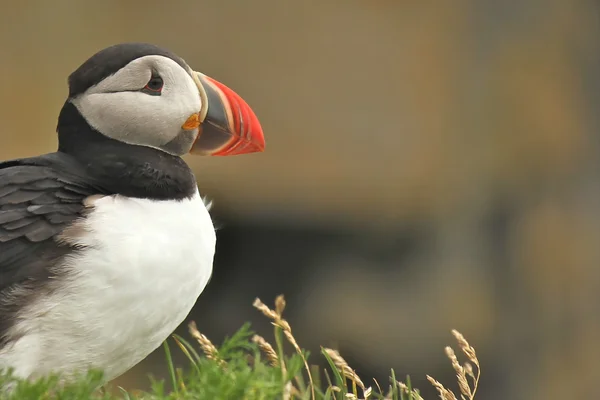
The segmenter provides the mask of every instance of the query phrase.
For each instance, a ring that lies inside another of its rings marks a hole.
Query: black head
[[[99,51],[87,60],[69,76],[68,80],[69,88],[69,97],[74,97],[81,94],[94,85],[120,70],[132,61],[141,57],[153,55],[164,56],[174,61],[186,70],[191,70],[183,59],[168,50],[159,47],[152,44],[142,43],[123,43],[111,46]]]

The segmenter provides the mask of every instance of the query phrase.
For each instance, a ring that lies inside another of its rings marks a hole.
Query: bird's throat
[[[86,172],[104,188],[112,194],[119,194],[130,197],[145,198],[160,200],[166,200],[190,198],[196,193],[196,183],[194,175],[183,159],[160,150],[148,147],[129,144],[110,138],[93,129],[81,115],[75,106],[67,101],[63,107],[59,116],[57,129],[59,142],[58,151],[74,157]]]

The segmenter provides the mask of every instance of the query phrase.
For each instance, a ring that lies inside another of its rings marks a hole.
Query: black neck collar
[[[59,146],[58,151],[74,157],[82,166],[87,174],[96,181],[111,194],[118,194],[129,197],[147,198],[159,200],[182,199],[192,197],[196,192],[196,180],[191,170],[182,159],[152,148],[127,144],[107,137],[90,127],[74,105],[67,101],[60,112],[57,129],[59,140]]]

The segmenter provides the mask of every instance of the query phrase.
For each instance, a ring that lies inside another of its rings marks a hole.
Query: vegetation
[[[329,368],[322,371],[308,363],[309,353],[301,349],[293,335],[290,325],[282,316],[285,306],[284,296],[278,296],[273,310],[257,299],[253,305],[272,321],[274,328],[275,347],[262,337],[253,334],[247,324],[217,348],[209,339],[199,332],[193,322],[189,325],[190,336],[198,343],[194,345],[178,335],[173,335],[172,340],[165,342],[164,347],[169,370],[169,379],[172,391],[166,391],[164,381],[152,380],[151,390],[147,392],[128,392],[122,389],[115,395],[102,387],[102,372],[93,371],[67,383],[62,383],[59,377],[50,377],[31,382],[15,379],[8,373],[0,378],[0,387],[7,388],[0,397],[6,399],[114,400],[196,400],[200,399],[223,400],[312,400],[372,399],[391,400],[423,400],[418,390],[412,388],[409,379],[404,382],[398,381],[392,369],[390,376],[390,381],[382,384],[374,380],[372,385],[366,385],[335,349],[321,348],[321,356],[327,360]],[[461,364],[451,346],[446,348],[446,353],[456,373],[459,391],[461,399],[474,399],[480,376],[479,363],[474,349],[458,331],[451,331],[468,362]],[[190,366],[185,373],[173,365],[171,355],[172,347],[181,351],[189,358]],[[428,379],[437,390],[442,400],[457,400],[456,394],[428,375]],[[284,348],[286,341],[295,350],[291,355],[285,353]]]

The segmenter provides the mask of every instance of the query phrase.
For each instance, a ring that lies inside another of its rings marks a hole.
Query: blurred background
[[[0,7],[0,159],[17,158],[56,150],[55,120],[67,94],[66,77],[82,62],[101,48],[123,41],[144,41],[164,46],[186,59],[191,66],[229,85],[248,101],[261,119],[268,143],[266,153],[232,158],[190,158],[202,192],[214,200],[213,216],[219,227],[214,276],[189,318],[217,344],[247,321],[270,340],[270,324],[250,306],[256,296],[269,304],[282,292],[288,300],[287,316],[301,344],[316,353],[320,345],[337,347],[365,381],[372,376],[384,383],[392,366],[400,377],[408,373],[430,400],[436,396],[424,379],[426,372],[451,385],[454,374],[442,349],[454,342],[449,330],[456,327],[476,347],[483,367],[480,399],[593,399],[600,376],[600,60],[600,2],[580,0],[455,0],[451,2],[383,0],[278,1],[274,0],[116,1],[40,1],[4,2]],[[164,377],[164,356],[161,349],[114,383],[129,388],[146,388],[148,372]]]

